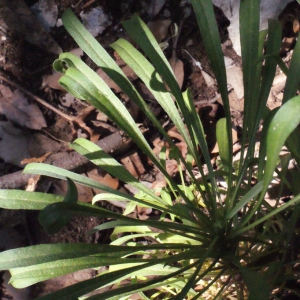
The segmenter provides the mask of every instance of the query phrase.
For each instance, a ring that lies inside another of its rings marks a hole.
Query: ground
[[[59,20],[63,12],[70,7],[77,15],[90,12],[99,6],[99,1],[89,1],[67,0],[61,1],[47,0],[49,7],[57,9],[57,26],[52,26],[47,32],[27,11],[28,6],[32,6],[36,1],[19,1],[17,6],[9,4],[0,10],[0,97],[0,123],[3,130],[0,142],[0,188],[25,188],[45,192],[65,193],[66,187],[64,183],[44,178],[40,179],[35,178],[31,184],[20,172],[25,165],[19,162],[42,161],[83,173],[115,188],[126,190],[126,186],[105,174],[98,171],[69,150],[68,143],[78,137],[85,137],[95,142],[101,142],[108,152],[115,148],[114,156],[123,163],[132,174],[151,186],[161,185],[161,180],[143,155],[130,142],[125,144],[116,128],[104,115],[64,92],[57,84],[58,77],[53,73],[52,64],[61,51],[73,51],[95,70],[100,76],[104,76],[86,56],[78,50],[76,45],[63,26],[59,26]],[[223,115],[222,103],[218,96],[218,91],[205,52],[195,17],[186,1],[153,1],[153,7],[146,6],[146,1],[101,1],[100,19],[103,24],[95,38],[109,51],[148,102],[153,111],[162,123],[169,122],[168,118],[142,84],[108,46],[120,37],[128,38],[122,27],[121,22],[137,12],[148,25],[159,42],[165,44],[165,54],[170,61],[177,79],[183,90],[190,88],[197,108],[203,123],[208,143],[212,152],[212,158],[218,154],[213,150],[215,146],[215,124]],[[52,236],[46,235],[37,220],[37,212],[9,212],[2,210],[0,214],[0,234],[11,230],[19,240],[16,246],[45,243],[85,242],[92,243],[109,243],[109,232],[90,235],[87,231],[104,221],[94,218],[74,218],[63,230]],[[145,129],[145,136],[153,143],[153,148],[158,147],[161,141],[155,130],[147,121],[140,117],[139,110],[109,79],[105,78],[110,86],[119,96],[126,105],[137,123],[142,123]],[[241,59],[232,48],[228,36],[227,28],[230,23],[219,8],[215,8],[224,53],[238,71],[241,65]],[[233,122],[237,132],[242,123],[242,97],[239,97],[238,86],[229,88]],[[279,87],[275,88],[268,103],[271,108],[280,105],[281,82],[278,76]],[[287,54],[294,42],[289,23],[284,22],[286,37],[292,38],[284,43],[283,55]],[[84,189],[79,191],[81,201],[90,202],[96,191]],[[137,211],[133,213],[140,218],[155,217],[155,211]],[[17,156],[4,153],[4,141],[18,150]],[[57,288],[53,286],[34,288],[34,295]],[[177,143],[182,141],[170,123],[168,127]],[[0,245],[2,249],[16,247],[15,240],[11,239],[6,244]],[[122,206],[106,204],[110,209],[122,211]],[[19,26],[15,26],[14,17],[20,17]],[[11,136],[17,136],[17,143]],[[197,64],[201,63],[202,71]],[[7,18],[8,12],[12,19]],[[21,142],[23,146],[19,148]]]

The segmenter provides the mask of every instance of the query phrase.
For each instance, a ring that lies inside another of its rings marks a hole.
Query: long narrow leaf
[[[44,208],[48,205],[57,202],[62,202],[64,198],[61,196],[48,194],[37,192],[32,192],[17,190],[0,190],[0,207],[7,209],[19,209],[36,210],[40,210]]]
[[[284,95],[283,102],[284,103],[296,95],[296,93],[299,88],[300,80],[300,71],[299,67],[300,61],[300,45],[299,38],[294,48],[293,55],[291,60],[290,67],[288,73],[286,84],[284,91]]]
[[[247,135],[245,130],[248,130],[251,137],[254,127],[254,122],[256,114],[258,102],[258,98],[260,86],[260,75],[258,71],[261,67],[260,61],[258,63],[259,53],[259,31],[260,5],[260,0],[240,1],[240,34],[241,40],[242,60],[243,72],[245,108],[244,109],[247,113],[244,117],[244,137]]]
[[[102,218],[112,218],[120,220],[124,220],[128,222],[128,225],[139,226],[151,226],[172,233],[176,233],[176,234],[200,241],[205,240],[209,235],[206,233],[202,232],[199,228],[187,225],[180,224],[161,221],[149,220],[143,220],[135,219],[122,215],[112,212],[106,209],[100,207],[96,207],[88,204],[82,203],[77,203],[77,204],[61,202],[62,203],[55,203],[49,206],[48,214],[47,218],[48,218],[50,222],[52,218],[55,218],[56,214],[61,214],[67,212],[69,215],[94,216]],[[185,233],[188,232],[189,234]],[[204,237],[201,236],[204,235]]]

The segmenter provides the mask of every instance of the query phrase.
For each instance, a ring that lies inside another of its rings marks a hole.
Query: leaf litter
[[[199,103],[198,109],[200,114],[201,106],[207,106],[212,107],[212,111],[215,110],[215,103],[218,99],[217,87],[215,85],[215,81],[211,74],[210,70],[205,61],[205,57],[196,57],[200,64],[200,58],[203,65],[202,69],[197,70],[193,69],[191,74],[187,73],[186,66],[188,62],[183,53],[182,49],[186,47],[184,40],[179,42],[175,50],[171,48],[174,41],[173,36],[170,37],[170,29],[174,20],[169,17],[168,13],[170,8],[166,1],[153,0],[149,2],[142,1],[145,10],[149,15],[148,21],[154,24],[152,29],[154,34],[160,42],[166,42],[167,47],[166,52],[172,53],[168,57],[176,78],[180,86],[184,89],[190,84],[191,86],[195,82],[199,83],[198,86],[200,93],[195,92],[196,89],[193,90],[196,103]],[[132,154],[125,153],[123,162],[126,168],[132,172],[138,178],[144,177],[147,173],[152,172],[152,178],[144,182],[149,186],[158,190],[158,191],[166,185],[164,177],[157,171],[151,170],[151,165],[145,161],[137,151]],[[86,26],[94,27],[89,30],[96,29],[93,33],[97,38],[104,39],[105,32],[117,25],[113,19],[112,14],[106,14],[105,9],[105,4],[101,7],[92,7],[88,10],[88,2],[81,13],[83,17],[88,15],[93,17],[87,17]],[[83,114],[79,123],[74,124],[75,131],[71,134],[76,136],[81,123],[87,127],[91,127],[89,131],[83,128],[83,134],[87,134],[88,137],[94,137],[95,141],[103,136],[99,135],[93,132],[98,130],[96,126],[102,126],[101,122],[106,123],[107,130],[109,126],[114,127],[106,118],[101,118],[101,112],[98,112],[100,120],[97,124],[97,117],[92,117],[94,112],[87,110],[87,114]],[[235,77],[240,71],[233,68],[239,68],[239,66],[233,58],[234,62],[228,69],[228,73],[233,73],[233,75],[228,76],[228,80],[235,95],[231,103],[235,110],[241,111],[241,106],[243,95],[243,91],[234,83],[242,81],[241,76]],[[66,96],[64,95],[57,100],[59,109],[69,114],[69,119],[72,123],[77,115],[80,115],[79,111],[76,111],[76,101],[70,95]],[[177,131],[172,129],[172,124],[168,124],[168,119],[160,112],[156,112],[163,124],[164,122],[168,127],[170,136],[174,139],[183,156],[186,156],[186,146]],[[130,104],[130,99],[126,99],[119,87],[114,84],[105,74],[98,70],[98,75],[106,81],[110,88],[120,95],[122,100],[129,106]],[[54,94],[53,90],[61,88],[57,84],[59,77],[53,74],[50,79],[44,75],[44,82],[43,86],[50,89],[45,93]],[[100,182],[119,188],[120,184],[116,179],[107,177],[102,174],[93,173],[91,176]],[[176,160],[167,158],[167,165],[168,173],[175,177],[178,171],[178,166]],[[127,66],[116,58],[116,60],[120,65],[127,76],[136,84],[142,84],[136,81],[136,76]],[[163,146],[167,146],[168,153],[168,146],[163,139],[159,137],[155,139],[151,138],[153,140],[154,150],[158,154],[161,150]],[[133,213],[140,218],[147,217],[151,214],[147,209],[138,207]],[[274,82],[274,93],[279,99],[280,87],[282,84],[283,76],[279,76],[277,79],[279,83]],[[93,194],[99,191],[84,191],[81,200],[89,202]],[[37,123],[40,125],[33,125],[28,121],[20,121],[22,126],[31,128],[35,126],[39,129],[43,128],[42,123]],[[146,99],[155,108],[156,106],[155,101],[148,92],[145,92]],[[6,106],[1,113],[6,115],[6,118],[14,121],[12,117],[8,117],[10,108]],[[199,51],[199,45],[194,39],[188,49],[193,48]],[[13,93],[10,89],[11,97],[22,98],[16,90]],[[19,105],[25,107],[25,112],[32,103],[26,102],[27,104]],[[18,142],[26,146],[26,141],[18,138]],[[5,127],[1,122],[1,127],[8,131],[13,130],[9,127]],[[137,110],[134,115],[137,120],[141,117]],[[93,19],[94,25],[88,25],[88,19]],[[201,96],[204,90],[208,92],[204,98]],[[207,126],[213,128],[211,121],[209,121]],[[125,186],[133,194],[137,192]],[[207,139],[210,139],[213,134],[209,133]],[[79,13],[80,11],[80,1],[77,7]],[[218,150],[214,148],[215,155],[217,155]],[[10,115],[16,115],[18,111],[16,111]],[[103,22],[100,19],[106,15]],[[60,100],[65,96],[65,101]],[[50,0],[45,2],[52,4]],[[56,102],[50,102],[55,106]],[[198,102],[204,100],[206,101],[201,103]],[[2,113],[4,109],[7,113]],[[16,160],[22,161],[18,157]],[[233,76],[232,80],[229,76]],[[22,120],[22,118],[14,118]],[[178,37],[181,38],[181,33]],[[0,105],[3,105],[1,100]],[[116,207],[119,204],[115,203]],[[32,117],[26,116],[30,119]],[[91,124],[95,125],[93,128]],[[127,208],[123,206],[122,209]],[[194,56],[194,53],[190,53]],[[124,161],[128,160],[128,163]]]

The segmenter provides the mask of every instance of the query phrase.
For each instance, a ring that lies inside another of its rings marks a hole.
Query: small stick
[[[195,101],[194,103],[196,106],[204,104],[211,104],[215,102],[220,98],[220,94],[216,94],[216,96],[214,98],[210,99],[206,99]]]
[[[70,116],[62,112],[48,103],[37,96],[36,96],[22,87],[16,83],[0,75],[0,80],[2,80],[6,82],[22,92],[23,93],[32,98],[39,103],[45,107],[51,110],[62,117],[68,121],[72,123],[74,122],[78,124],[80,127],[87,131],[90,135],[92,134],[92,130],[88,127],[86,125],[84,121],[82,120],[84,116],[86,116],[90,111],[94,109],[94,107],[87,107],[79,116],[73,117],[75,116]]]

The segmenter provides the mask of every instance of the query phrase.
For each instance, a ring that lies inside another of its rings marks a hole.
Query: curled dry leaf
[[[15,90],[13,94],[8,91],[8,88],[3,85],[0,85],[0,91],[2,95],[6,95],[0,98],[0,112],[6,116],[10,120],[22,126],[25,126],[29,128],[38,130],[42,128],[47,126],[43,115],[39,108],[36,104],[29,103],[23,94],[19,90]]]

